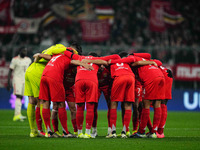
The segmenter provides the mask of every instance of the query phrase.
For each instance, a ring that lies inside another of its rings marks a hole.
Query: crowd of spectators
[[[66,45],[72,41],[79,41],[84,46],[104,46],[110,49],[109,53],[113,53],[117,51],[124,50],[132,51],[143,52],[143,51],[150,52],[154,58],[162,59],[166,63],[170,63],[172,64],[181,62],[194,63],[199,63],[198,56],[200,44],[200,20],[198,16],[200,14],[199,10],[200,2],[196,1],[183,1],[169,0],[173,9],[181,13],[185,20],[179,25],[172,28],[168,28],[165,32],[161,33],[152,32],[149,28],[149,18],[150,14],[151,0],[147,0],[143,1],[139,0],[96,0],[98,1],[87,0],[95,9],[95,6],[111,6],[114,10],[114,21],[111,27],[110,38],[108,41],[97,43],[90,43],[82,41],[80,23],[77,21],[68,21],[58,18],[57,21],[43,28],[40,27],[37,34],[17,34],[19,35],[12,34],[2,35],[0,38],[0,47],[11,44],[20,45],[47,46],[57,43],[62,43]],[[33,0],[23,0],[19,1],[14,1],[12,8],[13,8],[13,12],[16,17],[28,18],[32,18],[37,12],[48,9],[50,10],[52,5],[56,3],[70,3],[70,0]],[[80,2],[87,1],[83,0]]]

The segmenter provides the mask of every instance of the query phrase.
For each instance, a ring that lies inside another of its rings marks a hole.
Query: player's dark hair
[[[120,54],[119,55],[121,58],[126,57],[129,55],[127,52],[123,51],[118,53]]]
[[[27,48],[24,46],[22,46],[18,48],[16,52],[15,56],[20,55],[22,58],[26,56],[27,54]]]
[[[100,57],[99,56],[96,52],[89,52],[88,55],[96,57]]]
[[[171,70],[169,69],[167,69],[168,77],[173,78],[173,74]]]
[[[28,49],[24,46],[22,46],[18,48],[16,52],[16,55],[20,54],[23,50]]]
[[[72,46],[77,50],[77,51],[79,55],[82,55],[82,48],[79,43],[75,42],[73,42],[69,45]]]

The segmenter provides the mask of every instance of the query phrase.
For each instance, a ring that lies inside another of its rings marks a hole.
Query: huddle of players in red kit
[[[71,47],[66,47],[66,51],[62,54],[53,55],[45,68],[41,79],[40,88],[39,99],[43,101],[43,106],[42,115],[47,132],[46,137],[56,137],[55,133],[58,132],[58,124],[57,117],[52,117],[52,121],[54,132],[52,130],[50,120],[51,117],[49,103],[53,102],[54,109],[57,113],[62,126],[63,132],[63,137],[94,138],[97,136],[97,127],[98,113],[97,115],[98,102],[101,92],[104,94],[108,108],[107,116],[108,122],[108,134],[105,138],[117,138],[116,130],[117,112],[118,102],[121,102],[123,128],[121,134],[120,133],[121,138],[142,138],[146,137],[153,138],[164,138],[164,132],[163,132],[167,116],[167,100],[171,99],[172,77],[171,71],[163,67],[161,62],[158,60],[152,60],[150,54],[146,53],[137,53],[129,54],[125,52],[122,52],[118,54],[100,57],[94,52],[88,54],[88,56],[83,56],[81,49],[75,49]],[[65,107],[65,101],[67,101],[71,112],[71,119],[74,130],[74,134],[69,132],[67,126],[67,117]],[[86,129],[84,134],[82,130],[83,127],[85,104],[86,106]],[[153,123],[151,123],[150,114],[150,107],[153,107],[154,111]],[[133,128],[133,133],[130,135],[129,126],[132,116]],[[149,129],[149,133],[145,133],[146,125]]]

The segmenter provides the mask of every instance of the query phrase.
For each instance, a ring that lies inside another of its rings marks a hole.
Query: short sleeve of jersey
[[[106,56],[102,57],[99,57],[100,59],[107,61],[110,59],[120,59],[121,57],[119,55],[115,54],[113,55]],[[97,58],[98,58],[98,57],[97,57]]]
[[[54,45],[47,49],[42,52],[44,54],[52,55],[64,53],[64,52],[66,49],[67,48],[63,45],[61,44],[58,44]],[[41,62],[49,62],[43,58],[42,58],[38,61]]]
[[[14,57],[11,61],[10,65],[10,69],[14,69],[16,64],[16,59]]]
[[[29,64],[29,66],[32,62],[32,61],[28,56]]]
[[[64,52],[66,49],[66,47],[64,45],[60,44],[56,44],[56,45],[50,48],[49,50],[51,54],[48,55],[51,55],[56,54],[60,54]]]
[[[113,60],[112,59],[111,63],[129,63],[127,64],[135,62],[135,57],[131,56],[133,57],[128,57],[120,59],[122,58],[119,59]]]
[[[162,62],[158,60],[154,59],[153,60],[158,66],[162,66]]]
[[[138,61],[145,61],[146,59],[140,57],[134,56],[135,58],[136,63]]]
[[[81,59],[81,56],[76,54],[73,54],[73,53],[69,51],[65,51],[64,54],[66,56],[70,59],[78,60]]]
[[[151,58],[151,54],[147,53],[134,53],[133,52],[134,56],[141,57],[146,59],[150,59]]]

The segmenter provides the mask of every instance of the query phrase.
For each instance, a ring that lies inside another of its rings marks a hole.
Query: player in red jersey
[[[144,72],[141,72],[141,70],[139,70],[141,74],[145,74],[145,71],[149,72],[148,71],[147,69],[152,70],[151,69],[155,69],[160,70],[157,68],[156,69],[157,64],[156,63],[152,61],[148,61],[144,59],[138,57],[132,56],[130,56],[125,59],[120,59],[122,60],[118,62],[121,63],[130,63],[136,61],[133,65],[134,67],[134,65],[138,65],[139,67],[138,68],[144,67],[142,71]],[[151,81],[151,79],[155,80],[154,79],[156,76],[156,73],[154,74],[155,75],[150,77],[146,75],[147,76],[144,81],[140,79],[143,79],[143,78],[140,77],[140,75],[139,73],[140,80],[143,82],[145,81],[146,84],[151,83],[150,79]],[[150,99],[153,98],[149,96],[149,95],[151,91],[151,90],[147,88],[149,88],[151,87],[145,86],[143,87],[148,89],[145,91],[147,91],[145,96],[147,96],[144,98],[148,98]],[[164,82],[164,79],[162,78],[161,79],[159,78],[160,76],[163,77],[162,72],[159,72],[158,70],[158,75],[157,77],[161,80],[161,83]],[[144,106],[148,106],[148,103],[150,108],[150,100],[147,99],[146,102],[147,104]],[[157,120],[155,121],[155,125],[157,125],[160,119],[159,118],[154,120]],[[154,92],[153,95],[156,100],[156,95],[155,91],[153,91],[151,92]],[[162,94],[164,93],[160,92],[162,93],[160,96],[158,93],[159,98],[163,99],[161,98]],[[141,118],[141,122],[143,121],[144,123],[144,118],[142,121],[142,115]],[[151,73],[152,73],[157,71],[154,70],[153,72],[151,70]],[[150,66],[150,68],[146,68],[146,66]],[[152,66],[147,64],[153,64]],[[146,65],[144,66],[140,66],[141,65]],[[149,113],[147,116],[149,117]],[[148,79],[150,80],[146,80],[147,79]],[[156,79],[155,82],[157,81]],[[160,100],[158,103],[159,104]],[[144,134],[146,137],[145,133]],[[156,66],[154,66],[155,64]],[[157,106],[156,104],[155,106]],[[112,72],[111,73],[112,75]],[[145,105],[145,102],[144,103]],[[150,114],[150,111],[149,112]]]
[[[165,83],[164,75],[163,74],[157,66],[155,63],[156,66],[152,65],[148,65],[142,66],[137,67],[137,69],[138,75],[142,83],[143,87],[143,98],[144,108],[142,109],[141,120],[141,121],[138,132],[130,137],[146,137],[145,130],[145,128],[149,119],[150,111],[150,105],[153,100],[154,113],[154,116],[153,125],[152,129],[148,135],[149,138],[157,138],[157,136],[156,134],[158,126],[160,122],[161,114],[161,110],[160,103],[161,105],[161,100],[164,99],[165,91],[164,83]],[[148,60],[143,58],[137,57],[134,58],[138,61],[137,62],[133,64],[133,66],[138,65],[139,61],[148,61]]]
[[[139,119],[141,115],[142,105],[142,87],[141,82],[140,82],[138,77],[136,73],[135,86],[135,102],[133,104],[133,111],[132,118],[133,130],[133,134],[137,132],[138,125],[139,123]],[[136,56],[144,58],[149,59],[151,58],[151,54],[147,53],[133,53],[128,55],[132,56]],[[123,119],[125,110],[124,107],[124,103],[121,103],[122,117]],[[129,128],[126,133],[126,134],[129,138],[130,135]],[[133,70],[132,70],[133,72],[135,71]],[[146,61],[145,63],[147,63]],[[151,61],[150,63],[152,63]]]
[[[138,57],[144,58],[148,60],[150,60],[151,56],[151,54],[147,53],[130,53],[132,54],[128,54],[130,55]]]
[[[142,87],[141,83],[136,75],[135,82],[135,102],[133,104],[133,111],[132,120],[133,128],[132,132],[133,130],[132,134],[136,133],[138,129],[139,121],[142,108]]]
[[[112,83],[109,69],[107,69],[109,68],[103,65],[101,65],[99,69],[97,74],[98,80],[98,99],[100,98],[101,94],[102,93],[103,93],[107,103],[108,109],[107,117],[108,121],[108,133],[109,135],[111,131],[110,118],[109,120],[110,116],[110,97],[111,87]],[[94,111],[94,117],[92,127],[92,132],[91,136],[94,137],[98,136],[97,135],[97,124],[98,114],[97,109],[98,107],[98,103],[96,103]],[[91,53],[87,54],[95,57],[99,57],[97,53],[93,52],[89,52]]]
[[[64,70],[68,69],[71,64],[77,65],[81,65],[88,69],[92,69],[94,68],[89,65],[81,62],[77,60],[70,60],[72,59],[76,59],[71,52],[67,51],[63,52],[67,54],[67,52],[71,54],[71,59],[70,59],[64,54],[53,55],[53,56],[46,66],[43,72],[41,80],[40,88],[39,99],[43,100],[43,108],[42,113],[46,128],[48,133],[44,136],[49,137],[54,137],[53,133],[51,129],[50,120],[50,100],[58,105],[58,111],[59,119],[61,123],[63,130],[63,137],[76,137],[70,133],[69,132],[67,126],[67,116],[65,108],[65,93],[63,84],[63,80]],[[71,48],[66,48],[71,50],[73,49]]]
[[[65,98],[68,104],[68,106],[70,110],[71,116],[71,120],[74,130],[74,134],[77,135],[76,115],[75,97],[74,91],[74,87],[76,72],[76,66],[70,66],[69,69],[65,70],[64,74],[64,78],[63,85],[64,83],[65,93],[66,97]],[[58,107],[56,103],[54,103],[52,112],[51,116],[52,120],[52,124],[54,129],[55,134],[57,134],[57,136],[61,136],[58,130]],[[70,47],[76,50],[80,54],[82,54],[82,47],[76,42],[74,42],[70,44]]]
[[[70,66],[69,69],[65,70],[64,75],[64,80],[63,82],[65,90],[65,99],[67,102],[68,106],[70,110],[71,121],[73,126],[75,136],[76,134],[77,136],[77,132],[76,117],[76,111],[75,100],[74,87],[76,72],[76,67],[74,66]],[[56,104],[52,106],[54,107],[53,108],[51,116],[52,120],[52,124],[54,129],[54,131],[59,137],[60,135],[60,134],[58,130],[58,108]]]
[[[158,60],[154,60],[158,65],[160,69],[164,75],[165,79],[165,99],[161,101],[161,118],[160,123],[158,127],[157,136],[158,138],[162,138],[166,137],[164,135],[164,128],[166,123],[167,115],[167,103],[169,99],[172,99],[172,91],[171,93],[172,89],[173,77],[171,70],[168,69],[162,66],[162,62],[161,62]]]
[[[107,104],[108,109],[107,113],[108,129],[108,136],[111,132],[110,116],[110,101],[111,103],[110,97],[111,93],[112,81],[110,71],[108,67],[102,66],[101,66],[100,70],[101,69],[98,73],[99,89],[98,87],[99,91],[99,99],[102,92],[103,93]]]
[[[66,72],[65,73],[65,77],[64,84],[66,95],[66,100],[71,113],[71,120],[74,131],[74,134],[77,135],[78,135],[78,134],[77,130],[78,132],[76,121],[76,107],[75,103],[76,105],[75,98],[75,85],[74,87],[75,81],[76,71],[76,67],[74,67],[70,69]]]
[[[135,78],[136,76],[135,83],[135,102],[133,104],[133,113],[132,118],[133,130],[132,134],[136,133],[138,129],[138,126],[140,121],[143,104],[142,101],[142,93],[143,91],[141,82],[136,72],[135,74]],[[135,56],[136,56],[147,59],[148,61],[151,57],[151,54],[147,53],[132,53],[134,54],[129,54]],[[135,71],[133,68],[133,72]]]
[[[75,95],[77,106],[77,111],[76,118],[78,130],[78,137],[81,138],[92,138],[90,134],[91,127],[93,122],[94,114],[94,107],[95,105],[98,101],[98,83],[97,74],[99,67],[99,66],[95,64],[102,64],[107,65],[107,63],[106,61],[113,58],[119,58],[119,56],[118,55],[114,55],[102,57],[84,56],[80,56],[76,55],[78,58],[80,60],[87,63],[90,63],[91,67],[92,65],[94,69],[95,70],[89,71],[80,66],[77,67],[77,73],[75,81]],[[86,130],[85,134],[82,133],[83,119],[83,114],[85,106],[85,101],[86,103],[87,112],[86,117]],[[69,57],[71,57],[70,54]]]
[[[117,112],[117,108],[118,102],[124,102],[125,112],[124,111],[123,124],[123,129],[121,133],[121,137],[123,138],[127,138],[126,133],[127,129],[128,130],[132,112],[132,104],[135,100],[135,95],[133,91],[134,91],[135,85],[135,76],[132,71],[129,65],[129,62],[133,62],[136,60],[132,57],[133,58],[123,58],[125,57],[129,54],[125,52],[122,52],[119,54],[121,58],[116,60],[111,60],[110,62],[111,66],[111,77],[114,79],[111,91],[111,103],[110,116],[110,120],[112,131],[112,133],[105,137],[108,138],[115,138],[116,136],[116,128]],[[131,59],[131,61],[128,60]]]

